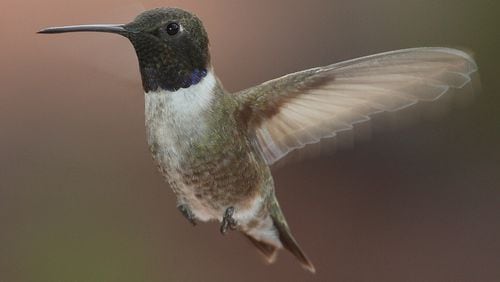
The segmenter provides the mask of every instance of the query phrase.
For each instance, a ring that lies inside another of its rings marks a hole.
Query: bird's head
[[[133,45],[137,54],[144,88],[145,92],[164,90],[175,91],[181,88],[187,88],[198,83],[206,76],[210,63],[210,56],[208,48],[208,37],[200,19],[189,12],[176,8],[158,8],[143,12],[130,23],[113,25],[106,24],[53,27],[40,30],[39,33],[52,33],[75,32],[105,32],[119,34],[129,39]]]

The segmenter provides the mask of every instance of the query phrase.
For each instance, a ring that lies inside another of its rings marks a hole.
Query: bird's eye
[[[168,34],[172,36],[178,33],[180,28],[179,24],[174,22],[173,23],[169,23],[166,30]]]

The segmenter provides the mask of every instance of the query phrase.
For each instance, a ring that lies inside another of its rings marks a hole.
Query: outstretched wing
[[[371,115],[381,112],[394,112],[408,107],[420,101],[435,101],[451,89],[459,89],[470,83],[472,75],[477,71],[477,66],[471,56],[459,50],[449,48],[429,47],[408,49],[383,53],[347,61],[323,67],[315,68],[287,75],[237,93],[236,96],[241,106],[241,116],[255,134],[260,148],[267,163],[271,165],[296,149],[319,142],[323,139],[335,137],[339,132],[353,129],[353,125],[369,120]]]

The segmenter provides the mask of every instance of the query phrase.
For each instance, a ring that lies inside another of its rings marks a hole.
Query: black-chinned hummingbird
[[[226,91],[214,73],[210,58],[208,37],[200,19],[187,11],[175,8],[158,8],[141,13],[132,23],[116,25],[86,25],[45,28],[38,33],[54,33],[86,31],[115,33],[128,38],[134,46],[138,58],[145,96],[145,112],[148,144],[154,159],[176,195],[179,209],[190,222],[216,220],[221,222],[220,230],[223,234],[229,229],[239,230],[253,243],[269,262],[273,262],[279,249],[284,247],[292,253],[308,271],[315,272],[315,268],[293,237],[276,198],[270,166],[293,150],[333,137],[339,132],[353,129],[355,124],[369,120],[371,114],[396,111],[423,101],[434,101],[450,89],[462,88],[471,81],[471,75],[478,70],[474,60],[466,53],[455,49],[438,47],[416,48],[388,52],[289,74],[236,93]]]

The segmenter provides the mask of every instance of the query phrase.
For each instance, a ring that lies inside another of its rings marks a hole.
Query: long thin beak
[[[39,31],[37,33],[46,34],[60,33],[71,32],[102,32],[115,33],[125,35],[127,32],[123,24],[94,24],[92,25],[77,25],[73,26],[53,27],[46,28]]]

